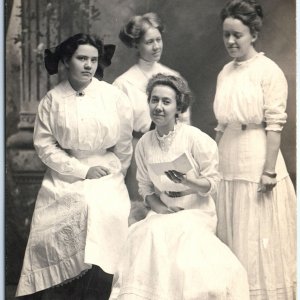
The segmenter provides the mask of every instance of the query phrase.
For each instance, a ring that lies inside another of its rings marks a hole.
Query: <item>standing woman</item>
[[[104,66],[108,66],[115,48],[102,45],[102,41],[93,36],[79,33],[69,38],[56,47],[54,51],[45,50],[45,65],[50,75],[57,73],[59,60],[65,65],[67,78],[49,91],[39,104],[34,131],[34,145],[39,156],[47,168],[36,202],[21,275],[16,296],[30,295],[24,299],[91,299],[108,299],[111,287],[111,281],[122,246],[127,236],[127,220],[130,208],[129,196],[124,181],[124,177],[132,155],[132,110],[127,96],[118,89],[109,84],[94,77],[101,77]]]
[[[216,139],[219,146],[221,182],[219,189],[217,202],[218,222],[217,234],[234,252],[247,270],[250,289],[251,299],[288,300],[295,299],[296,279],[296,200],[294,188],[289,176],[280,149],[281,132],[287,118],[285,111],[286,107],[288,88],[286,79],[281,69],[261,52],[257,52],[254,45],[261,27],[263,15],[261,6],[253,0],[231,0],[220,13],[223,24],[223,37],[225,46],[233,61],[225,65],[218,77],[214,106],[214,111],[218,122]]]
[[[127,47],[132,48],[137,52],[137,63],[130,68],[116,79],[113,84],[118,87],[127,94],[132,103],[134,113],[133,142],[133,147],[135,148],[136,143],[143,134],[151,129],[151,120],[147,101],[146,88],[148,82],[151,77],[157,73],[161,73],[179,76],[179,73],[159,63],[162,54],[163,46],[162,34],[164,26],[157,14],[151,12],[140,16],[133,16],[121,30],[119,36],[121,40]],[[125,180],[131,200],[136,200],[140,198],[136,180],[136,164],[134,157],[128,170],[127,176]],[[189,111],[179,114],[178,119],[180,122],[189,123]]]
[[[158,74],[150,80],[147,90],[150,115],[157,128],[146,133],[139,141],[136,147],[137,177],[140,193],[151,210],[145,219],[132,225],[129,229],[129,234],[117,270],[114,276],[112,293],[110,299],[127,300],[147,299],[164,300],[214,300],[249,300],[249,293],[247,275],[244,268],[228,247],[219,240],[215,234],[217,220],[214,200],[211,195],[215,192],[219,180],[218,165],[218,150],[215,141],[199,129],[189,125],[177,122],[177,112],[183,112],[189,107],[191,99],[191,93],[187,84],[182,78],[169,75]],[[155,166],[172,161],[184,153],[190,162],[190,166],[184,174],[176,170],[155,171]]]

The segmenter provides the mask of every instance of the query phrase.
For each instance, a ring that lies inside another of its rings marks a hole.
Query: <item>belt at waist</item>
[[[196,194],[194,191],[190,190],[187,190],[183,191],[165,191],[164,193],[169,197],[174,198],[181,197],[189,195]]]
[[[77,158],[87,158],[89,157],[103,155],[107,153],[107,149],[100,149],[92,151],[88,150],[79,150],[69,149],[65,149],[66,152],[71,155]]]
[[[254,123],[249,123],[245,124],[239,123],[228,123],[226,127],[233,129],[245,130],[254,129],[264,128],[266,127],[265,122],[263,122],[258,124]]]
[[[133,137],[137,139],[139,139],[145,134],[142,132],[133,131],[132,134]]]

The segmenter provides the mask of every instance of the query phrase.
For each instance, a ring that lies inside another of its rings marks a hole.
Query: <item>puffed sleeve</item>
[[[147,195],[150,195],[155,193],[155,189],[153,184],[149,176],[146,160],[145,148],[144,143],[145,145],[145,140],[143,136],[138,142],[135,149],[135,158],[137,166],[137,173],[136,177],[138,182],[139,192],[141,196],[142,196],[144,200]]]
[[[33,138],[35,148],[39,157],[45,165],[57,172],[63,175],[68,175],[80,178],[85,180],[89,167],[83,164],[75,158],[68,155],[66,151],[61,148],[54,136],[50,124],[51,96],[47,94],[41,101],[38,108],[38,112],[36,116]]]
[[[120,123],[120,137],[116,144],[114,148],[114,152],[120,160],[122,167],[122,172],[124,176],[125,176],[131,161],[133,150],[132,142],[133,120],[133,110],[130,101],[126,95],[122,91],[116,90],[118,91],[117,110],[119,115]]]
[[[200,131],[200,134],[194,134],[192,142],[191,153],[197,165],[198,169],[198,176],[205,178],[209,181],[211,186],[208,192],[204,193],[198,192],[202,197],[206,196],[217,191],[217,187],[220,180],[220,176],[218,170],[219,161],[218,150],[216,142],[206,134]]]
[[[267,70],[265,74],[263,79],[262,86],[264,97],[264,118],[267,125],[265,129],[275,131],[280,131],[282,130],[287,118],[286,109],[286,105],[288,93],[288,88],[287,81],[281,69],[274,63]]]

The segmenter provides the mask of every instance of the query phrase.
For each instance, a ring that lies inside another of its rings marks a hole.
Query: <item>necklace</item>
[[[171,146],[176,134],[177,125],[175,123],[174,130],[169,132],[168,134],[161,136],[159,136],[157,129],[157,127],[154,132],[160,148],[161,148],[162,151],[166,152],[170,149],[170,145]]]

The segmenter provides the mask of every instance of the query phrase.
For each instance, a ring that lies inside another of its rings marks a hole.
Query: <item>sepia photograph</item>
[[[4,258],[4,300],[296,300],[297,289],[296,118],[296,0],[4,0],[5,91],[4,98],[5,145]]]

